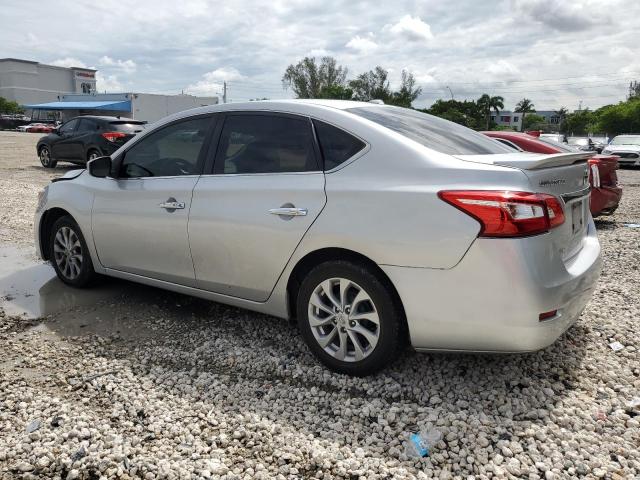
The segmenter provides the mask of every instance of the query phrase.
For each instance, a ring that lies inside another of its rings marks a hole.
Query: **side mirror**
[[[94,159],[88,162],[87,166],[90,175],[99,178],[104,178],[110,175],[112,166],[112,162],[111,157],[107,156],[102,156]]]

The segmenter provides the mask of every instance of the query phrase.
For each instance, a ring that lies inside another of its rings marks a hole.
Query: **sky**
[[[427,0],[380,2],[321,0],[289,0],[216,2],[200,0],[123,2],[119,0],[34,2],[4,0],[0,20],[0,57],[12,57],[65,66],[98,68],[98,90],[102,92],[189,93],[196,95],[220,95],[223,81],[228,83],[228,101],[244,101],[255,98],[292,98],[294,93],[282,86],[281,78],[287,66],[307,56],[332,56],[349,69],[350,79],[379,65],[388,70],[392,88],[398,85],[403,68],[413,73],[423,90],[413,107],[427,107],[439,98],[476,99],[483,93],[504,96],[506,109],[512,109],[521,98],[530,98],[538,110],[594,108],[626,99],[630,80],[640,80],[640,0]]]

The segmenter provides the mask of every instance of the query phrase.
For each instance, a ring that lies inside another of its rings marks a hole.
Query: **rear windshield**
[[[410,109],[390,106],[378,106],[376,107],[359,107],[346,110],[350,112],[379,124],[403,135],[429,148],[445,154],[458,155],[495,154],[513,153],[512,149],[486,136],[461,125],[430,115]]]
[[[109,123],[110,127],[113,131],[134,133],[132,132],[141,132],[144,128],[145,122],[125,121],[113,121]]]

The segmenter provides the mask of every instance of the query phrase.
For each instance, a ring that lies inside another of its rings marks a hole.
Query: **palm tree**
[[[521,131],[524,131],[525,119],[526,114],[536,112],[533,103],[529,99],[525,98],[516,104],[515,112],[522,113],[522,124]]]
[[[504,98],[501,96],[490,96],[487,94],[483,94],[477,102],[478,107],[479,106],[485,117],[486,125],[486,129],[489,130],[490,126],[490,117],[491,109],[495,111],[497,117],[499,113],[500,109],[504,109]]]
[[[558,110],[554,111],[554,114],[558,116],[559,117],[559,121],[558,128],[562,133],[564,121],[569,112],[567,108],[568,107],[563,106]]]

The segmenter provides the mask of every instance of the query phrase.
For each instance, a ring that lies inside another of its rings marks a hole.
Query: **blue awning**
[[[94,110],[117,111],[131,111],[131,100],[125,101],[64,101],[52,102],[40,104],[24,105],[25,108],[37,110]]]

